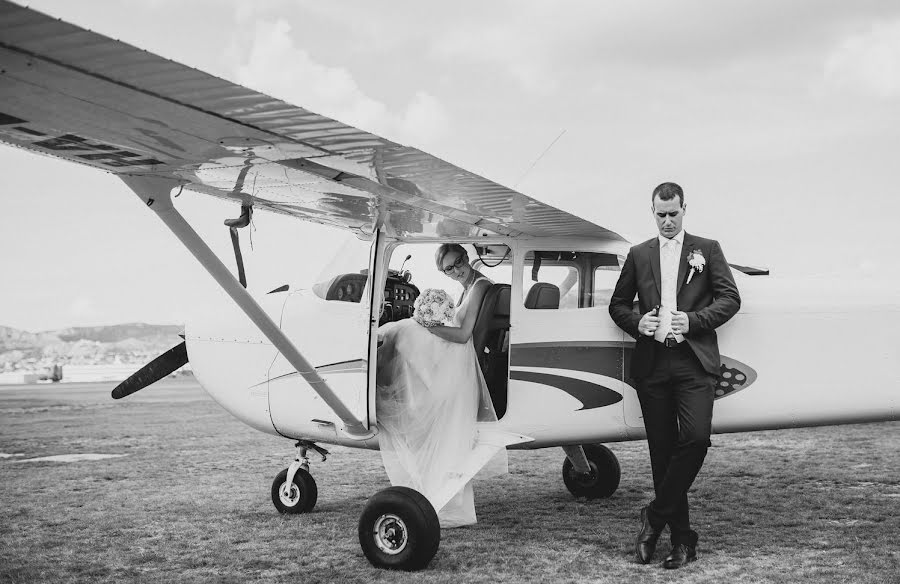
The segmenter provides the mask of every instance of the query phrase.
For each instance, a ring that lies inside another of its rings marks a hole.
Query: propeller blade
[[[189,361],[185,342],[182,342],[153,360],[115,387],[111,394],[113,399],[120,399],[136,392],[168,375]]]

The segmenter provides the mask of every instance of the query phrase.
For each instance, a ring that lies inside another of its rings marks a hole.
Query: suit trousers
[[[651,525],[659,529],[669,526],[672,543],[696,546],[698,535],[691,529],[687,493],[701,468],[710,444],[711,424],[716,378],[705,370],[686,341],[675,347],[667,348],[660,344],[656,349],[652,374],[636,381],[648,442],[656,498],[649,505],[648,514]]]

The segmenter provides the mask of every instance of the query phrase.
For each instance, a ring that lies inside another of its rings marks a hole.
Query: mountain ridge
[[[0,324],[0,371],[35,370],[61,365],[92,365],[112,363],[131,364],[143,364],[181,342],[182,325],[158,325],[136,322],[122,324],[64,328],[34,333]]]

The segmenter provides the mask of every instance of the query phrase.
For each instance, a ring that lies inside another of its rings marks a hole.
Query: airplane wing
[[[427,154],[81,28],[12,3],[0,0],[0,141],[38,153],[66,159],[121,175],[153,175],[177,179],[184,188],[307,220],[368,234],[382,224],[389,234],[407,238],[471,237],[484,234],[580,236],[624,242],[618,234],[545,204]]]

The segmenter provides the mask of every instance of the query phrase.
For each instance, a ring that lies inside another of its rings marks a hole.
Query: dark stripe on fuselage
[[[563,369],[593,373],[622,380],[632,387],[636,387],[636,382],[624,373],[629,370],[635,342],[595,341],[568,341],[566,342],[513,344],[510,351],[510,366],[515,366]],[[753,368],[732,358],[722,355],[721,360],[720,375],[716,382],[715,391],[715,399],[720,399],[750,386],[757,379],[757,373]],[[510,379],[519,379],[511,372]],[[565,389],[557,385],[547,383],[561,389]],[[584,409],[591,409],[586,405]]]
[[[517,345],[512,346],[510,354],[510,366],[517,366],[538,367],[573,370],[598,374],[613,378],[620,379],[623,368],[623,348],[622,344],[606,343],[600,343],[594,344],[585,342],[577,344],[564,343]]]
[[[555,387],[569,394],[582,403],[582,407],[575,411],[599,408],[617,403],[623,399],[622,395],[610,389],[594,383],[574,378],[558,375],[534,372],[512,370],[510,374],[510,379],[526,381]]]

